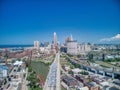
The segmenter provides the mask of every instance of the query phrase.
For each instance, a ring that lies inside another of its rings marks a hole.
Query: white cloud
[[[109,38],[104,38],[100,40],[100,42],[107,41],[116,41],[120,40],[120,34],[118,34],[114,36]]]

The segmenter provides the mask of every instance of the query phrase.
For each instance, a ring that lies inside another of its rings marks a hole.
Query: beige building
[[[38,41],[34,41],[34,47],[35,49],[39,49],[40,47],[40,42]]]
[[[75,40],[71,41],[68,41],[67,44],[67,53],[70,54],[75,55],[79,54],[83,54],[83,55],[87,53],[92,50],[92,45],[84,43],[82,44],[77,44],[79,43]]]
[[[92,50],[92,46],[85,43],[81,44],[79,44],[78,47],[78,52],[81,54],[85,54],[90,51]]]
[[[78,53],[78,42],[75,40],[67,42],[67,52],[68,54],[77,55]]]

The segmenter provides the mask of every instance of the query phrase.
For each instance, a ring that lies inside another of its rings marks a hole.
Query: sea
[[[22,47],[20,48],[29,47],[33,47],[33,45],[0,45],[0,48],[17,48]]]

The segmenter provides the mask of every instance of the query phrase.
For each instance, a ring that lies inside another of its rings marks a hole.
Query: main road
[[[61,89],[60,84],[60,55],[61,54],[57,53],[54,61],[51,65],[50,68],[50,70],[47,77],[44,88],[42,89],[45,90],[60,90]]]

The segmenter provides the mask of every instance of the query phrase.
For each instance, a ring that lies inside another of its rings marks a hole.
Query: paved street
[[[60,60],[59,62],[60,58],[60,54],[58,53],[57,52],[55,59],[53,63],[51,64],[49,73],[47,77],[45,85],[43,90],[60,90]]]

